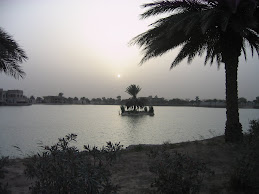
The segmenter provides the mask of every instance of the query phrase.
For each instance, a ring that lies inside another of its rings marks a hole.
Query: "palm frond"
[[[24,78],[25,74],[25,72],[24,72],[19,64],[27,60],[28,58],[25,53],[23,49],[21,49],[17,43],[13,40],[11,36],[6,33],[5,31],[0,28],[0,72],[3,72],[8,75],[12,76],[17,79],[22,78]]]
[[[144,33],[141,34],[131,40],[130,44],[135,45],[133,44],[137,44],[141,47],[139,48],[143,47],[142,51],[144,56],[139,64],[142,64],[151,58],[155,57],[160,56],[172,49],[184,44],[190,37],[190,32],[200,32],[198,22],[189,12],[179,14],[170,16],[168,18],[164,18],[156,22],[153,28]],[[188,23],[189,20],[190,25],[182,26],[182,22]],[[192,29],[196,28],[196,30]]]
[[[132,98],[136,98],[137,94],[141,91],[141,88],[137,85],[133,84],[127,87],[125,92],[126,92],[130,95],[134,97]]]
[[[256,50],[258,57],[259,55],[259,37],[257,33],[253,30],[249,29],[248,28],[245,34],[244,38],[248,43],[250,46],[250,48],[252,52],[252,57],[254,54],[254,50]]]
[[[206,65],[210,59],[210,64],[212,65],[214,61],[215,57],[219,68],[221,60],[220,51],[220,47],[219,43],[220,37],[220,33],[218,28],[211,28],[209,31],[208,29],[204,35],[205,40],[204,41],[204,49],[205,47],[207,51],[206,53],[205,60],[204,64]]]
[[[14,77],[15,79],[24,78],[25,74],[26,75],[24,71],[21,69],[20,65],[19,65],[14,62],[5,62],[1,60],[0,59],[0,63],[1,69],[0,67],[0,72],[4,72],[6,75]]]
[[[183,0],[185,1],[179,0],[167,0],[163,1],[157,1],[153,3],[148,3],[141,6],[145,8],[150,7],[150,9],[143,13],[141,16],[142,19],[148,18],[148,17],[157,15],[165,13],[171,13],[175,11],[180,11],[180,12],[193,10],[198,11],[205,9],[208,9],[209,5],[210,4],[205,3],[203,3],[207,1],[197,0]]]
[[[201,28],[203,35],[216,21],[216,17],[214,16],[218,13],[213,9],[209,10],[207,10],[202,13],[204,14],[201,14]]]
[[[165,13],[169,13],[169,16],[158,20],[151,24],[152,28],[144,33],[137,36],[131,40],[130,44],[133,45],[137,44],[142,50],[144,56],[140,62],[142,64],[151,58],[160,56],[173,49],[179,46],[183,47],[172,63],[171,68],[175,67],[178,64],[186,57],[189,64],[197,54],[200,56],[206,51],[205,60],[205,65],[209,62],[211,66],[216,61],[219,69],[221,63],[223,62],[223,56],[231,56],[231,49],[227,48],[225,43],[226,39],[224,39],[225,35],[233,40],[235,44],[233,49],[238,53],[238,51],[243,52],[246,59],[246,47],[244,39],[247,41],[251,48],[253,54],[254,49],[258,54],[258,45],[259,5],[258,1],[255,7],[255,0],[240,0],[235,8],[225,0],[169,0],[165,1],[156,1],[156,2],[143,5],[144,7],[149,8],[147,11],[142,14],[142,18]]]
[[[243,41],[241,49],[244,55],[245,60],[247,60],[247,57],[245,45],[245,40],[243,38]]]
[[[199,34],[192,35],[187,42],[183,45],[181,50],[171,65],[171,69],[181,62],[183,59],[187,57],[187,62],[190,63],[197,54],[202,55],[202,54],[204,50],[204,40],[205,40],[201,33],[197,33]]]

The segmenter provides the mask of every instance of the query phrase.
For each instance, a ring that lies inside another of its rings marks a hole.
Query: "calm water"
[[[5,155],[23,157],[27,154],[35,153],[40,150],[38,143],[42,141],[44,145],[50,145],[56,142],[58,137],[62,137],[70,133],[75,133],[79,136],[76,146],[81,149],[85,144],[101,146],[106,145],[106,141],[119,142],[125,146],[132,144],[160,144],[164,142],[169,142],[173,143],[212,137],[216,135],[224,134],[225,112],[225,108],[209,108],[187,107],[154,107],[155,111],[155,116],[128,117],[119,115],[119,106],[83,105],[32,105],[34,106],[16,107],[0,107],[0,130],[1,134],[0,139],[0,154]],[[249,120],[259,118],[259,109],[240,109],[240,119],[244,130],[248,130]],[[17,151],[13,146],[17,146],[21,148],[22,153]]]

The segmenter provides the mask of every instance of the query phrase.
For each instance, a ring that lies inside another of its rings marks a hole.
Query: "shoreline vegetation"
[[[50,96],[36,97],[32,96],[29,98],[23,95],[23,102],[27,102],[28,105],[38,104],[49,105],[125,105],[132,98],[126,99],[122,99],[120,95],[115,98],[105,98],[107,97],[89,99],[85,97],[63,97],[64,93],[60,93],[56,96]],[[154,96],[149,96],[147,97],[140,97],[137,99],[141,102],[144,102],[146,106],[177,106],[200,107],[226,108],[226,100],[220,99],[204,99],[200,100],[199,96],[196,96],[195,99],[179,99],[181,98],[166,99],[162,97]],[[238,98],[238,104],[239,108],[254,108],[259,109],[259,96],[254,99],[254,100],[250,101],[243,97]],[[3,98],[1,102],[1,91],[0,93],[0,106],[19,105],[18,103],[4,103]],[[20,100],[22,99],[10,99],[11,102]],[[24,92],[21,90],[14,90],[17,91]]]
[[[250,126],[249,134],[245,134],[243,143],[236,144],[230,143],[226,143],[223,135],[201,140],[178,143],[173,144],[166,142],[160,145],[131,145],[124,149],[120,144],[113,144],[109,141],[106,147],[101,149],[94,147],[85,146],[85,151],[79,151],[74,147],[69,145],[69,135],[64,138],[60,138],[58,144],[51,146],[45,146],[43,152],[37,155],[25,158],[8,159],[8,165],[5,165],[1,170],[4,174],[4,179],[0,179],[2,189],[5,184],[6,189],[12,193],[28,193],[32,191],[28,188],[34,188],[35,193],[40,193],[49,186],[42,184],[53,177],[58,179],[50,181],[60,184],[65,179],[72,180],[76,180],[75,173],[66,175],[72,166],[78,177],[79,176],[81,167],[86,167],[95,173],[95,178],[99,177],[98,181],[101,181],[103,185],[108,184],[108,188],[119,193],[158,193],[158,191],[165,193],[171,193],[177,188],[177,193],[254,193],[258,193],[259,189],[258,181],[258,154],[259,120],[255,121],[251,121]],[[80,186],[78,182],[73,182],[71,186],[75,189],[79,186],[80,188],[94,183],[88,182],[88,184]],[[67,193],[74,193],[68,185]],[[88,176],[92,176],[91,172],[87,170]],[[63,179],[56,178],[64,175]],[[106,176],[101,178],[102,172]],[[96,171],[101,174],[96,176]],[[86,158],[90,156],[90,160]],[[64,189],[62,193],[66,193]],[[74,168],[79,166],[79,169]]]
[[[192,100],[174,99],[167,100],[163,98],[146,98],[142,97],[140,98],[146,99],[146,105],[149,106],[178,106],[199,107],[209,107],[222,108],[226,108],[226,105],[225,100],[210,99],[204,100],[199,100],[197,103],[196,100]],[[32,104],[37,104],[56,105],[72,105],[70,104],[77,105],[125,105],[128,99],[119,99],[106,98],[108,99],[102,98],[96,98],[89,100],[86,101],[78,100],[66,102],[47,102],[43,100],[41,101],[31,101]],[[259,97],[257,98],[253,102],[251,101],[243,101],[241,100],[239,104],[239,108],[259,108]]]
[[[161,104],[154,104],[156,105],[151,105],[155,107],[156,106],[163,106],[180,107],[194,107],[211,108],[227,108],[224,106],[218,106],[208,105],[204,106],[198,105],[200,106],[192,105],[177,105]],[[122,105],[120,104],[98,104],[100,103],[93,104],[89,103],[91,104],[70,104],[54,103],[36,103],[31,105]],[[259,106],[240,106],[239,109],[259,109]]]

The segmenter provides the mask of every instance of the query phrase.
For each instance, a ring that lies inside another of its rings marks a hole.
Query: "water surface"
[[[0,152],[2,155],[17,156],[23,157],[24,155],[34,153],[39,151],[38,143],[42,141],[44,145],[51,145],[56,142],[59,137],[63,137],[69,133],[74,133],[78,135],[78,139],[76,146],[81,149],[87,144],[92,145],[101,146],[105,145],[107,141],[118,142],[125,146],[132,144],[161,144],[165,142],[169,142],[174,143],[212,137],[218,135],[224,134],[225,119],[225,108],[176,107],[165,106],[161,107],[154,107],[155,111],[155,116],[119,116],[119,106],[103,105],[31,105],[33,106],[15,107],[0,107],[0,130],[1,134],[0,139]],[[240,109],[240,119],[244,130],[247,130],[251,119],[258,119],[259,109]],[[23,153],[18,152],[13,146],[18,146]]]

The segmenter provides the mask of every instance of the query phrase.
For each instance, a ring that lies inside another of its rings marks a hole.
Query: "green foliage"
[[[111,174],[107,167],[112,164],[118,153],[122,147],[119,143],[114,145],[110,142],[107,142],[107,146],[100,149],[96,147],[90,148],[90,146],[84,146],[85,150],[80,152],[75,146],[69,146],[70,142],[76,141],[77,134],[70,134],[63,138],[59,138],[58,143],[50,147],[45,145],[43,153],[32,156],[25,161],[25,167],[26,165],[25,173],[28,178],[36,178],[36,182],[31,189],[33,193],[106,193],[110,193],[118,191],[118,186],[112,185],[110,178]]]
[[[9,164],[9,158],[7,157],[2,157],[0,160],[0,179],[4,179],[5,178],[5,174],[6,172],[3,168]],[[4,193],[7,194],[11,192],[9,191],[8,190],[8,185],[7,183],[3,185],[1,181],[0,184],[0,193]]]
[[[241,149],[241,157],[238,161],[231,175],[230,182],[230,189],[236,191],[241,191],[244,193],[259,193],[259,120],[254,120],[250,121],[250,127],[247,134],[245,135],[244,140],[244,149]]]
[[[194,193],[198,193],[200,189],[203,178],[206,173],[210,172],[204,163],[196,161],[188,156],[177,152],[174,152],[171,154],[165,151],[157,151],[159,150],[151,152],[149,156],[154,158],[150,167],[151,172],[157,175],[157,177],[152,185],[152,186],[156,187],[158,192],[164,193],[177,194]]]
[[[124,145],[120,145],[120,143],[116,143],[114,144],[109,141],[106,146],[101,149],[97,149],[99,148],[95,146],[92,148],[91,149],[89,145],[85,146],[87,145],[84,146],[85,151],[89,153],[93,158],[94,163],[101,162],[102,164],[104,160],[106,165],[111,165],[113,161],[115,161],[119,155],[121,150],[122,150],[123,146]]]

